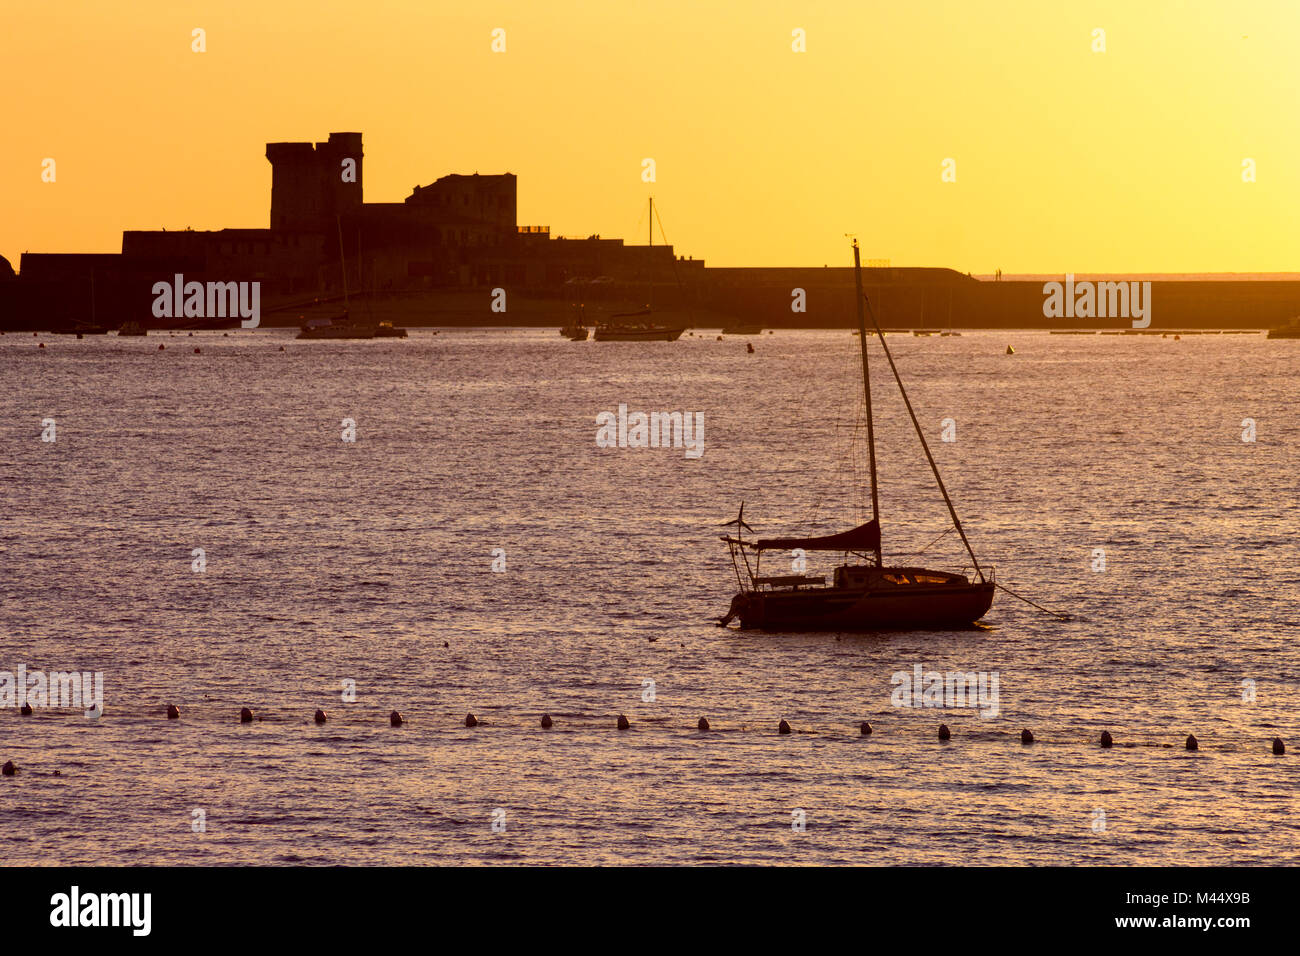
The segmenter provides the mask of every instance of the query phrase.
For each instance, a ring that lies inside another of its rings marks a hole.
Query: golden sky
[[[557,234],[618,236],[645,242],[645,197],[653,192],[669,239],[681,253],[726,266],[846,264],[845,233],[858,233],[865,257],[984,273],[1296,271],[1300,266],[1300,4],[1293,0],[1122,0],[1115,2],[864,0],[711,3],[706,0],[363,0],[129,0],[6,4],[0,38],[6,148],[0,151],[0,252],[17,265],[20,252],[114,252],[123,229],[265,227],[269,218],[268,141],[324,140],[330,131],[364,132],[366,200],[401,201],[413,187],[452,172],[517,173],[520,224],[547,224]],[[655,159],[657,183],[640,179],[645,157]],[[491,51],[493,28],[505,29],[506,52]],[[206,30],[206,53],[191,50],[195,27]],[[40,180],[45,158],[55,159],[56,182]],[[806,52],[792,52],[794,29],[806,31]],[[1255,160],[1257,182],[1242,182],[1246,158]],[[954,159],[956,182],[941,181],[947,158]],[[1105,30],[1105,53],[1093,51],[1095,29]]]

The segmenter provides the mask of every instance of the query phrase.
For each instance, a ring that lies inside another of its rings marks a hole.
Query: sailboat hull
[[[737,594],[732,605],[743,628],[771,631],[826,631],[859,632],[905,630],[941,630],[967,627],[977,622],[991,607],[995,584],[987,582],[962,585],[916,586],[905,588],[818,588],[784,591],[751,591]]]
[[[610,327],[598,326],[593,337],[595,341],[618,341],[629,342],[652,341],[664,341],[669,342],[677,340],[685,330],[684,328],[654,327]]]

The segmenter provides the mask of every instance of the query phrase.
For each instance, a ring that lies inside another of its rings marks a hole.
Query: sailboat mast
[[[350,308],[348,298],[346,268],[343,235],[341,229],[341,217],[336,216],[336,223],[338,230],[339,245],[340,249],[341,271],[345,304],[345,312],[349,312]]]
[[[879,523],[879,509],[877,479],[877,472],[871,392],[870,385],[864,305],[865,298],[863,293],[860,262],[860,250],[856,239],[853,240],[853,247],[859,331],[869,451],[872,506],[872,519]],[[875,552],[877,568],[883,566],[882,549],[878,537]]]
[[[653,247],[653,220],[654,216],[653,201],[652,195],[649,199],[648,228],[648,242],[649,246]]]

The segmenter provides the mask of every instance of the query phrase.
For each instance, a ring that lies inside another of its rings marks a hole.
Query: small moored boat
[[[675,341],[684,333],[685,327],[655,325],[648,322],[628,323],[610,323],[597,324],[593,337],[594,341]],[[650,316],[650,309],[634,313],[613,314],[610,319],[644,317]]]
[[[356,322],[350,319],[349,313],[345,312],[332,319],[313,319],[302,325],[296,339],[371,339],[376,337],[376,325]]]

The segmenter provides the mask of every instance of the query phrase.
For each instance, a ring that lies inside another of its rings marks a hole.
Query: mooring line
[[[995,586],[1022,601],[1044,612],[1053,616],[1062,621],[1069,621],[1073,619],[1071,615],[1051,610],[1040,605],[1031,600],[1020,595],[998,582],[994,582]]]

